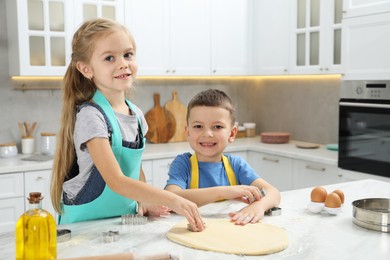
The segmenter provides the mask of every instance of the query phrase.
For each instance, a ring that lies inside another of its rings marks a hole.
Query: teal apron
[[[92,201],[81,205],[62,205],[62,214],[60,217],[59,224],[64,224],[82,221],[105,218],[123,215],[124,214],[136,213],[137,207],[137,202],[122,196],[114,192],[106,185],[101,195]],[[124,175],[133,179],[139,180],[140,169],[141,165],[141,159],[145,144],[145,139],[142,140],[144,144],[141,149],[135,149],[127,148],[122,146],[122,135],[114,112],[108,101],[101,92],[97,90],[92,100],[101,107],[107,116],[113,128],[112,139],[112,150]],[[126,100],[127,104],[133,112],[134,111],[133,106],[130,101]]]

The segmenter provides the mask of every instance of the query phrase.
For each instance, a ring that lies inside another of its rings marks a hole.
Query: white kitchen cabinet
[[[347,170],[339,168],[338,169],[338,173],[341,177],[344,183],[345,182],[356,181],[360,180],[369,179],[374,179],[376,180],[390,182],[390,178],[377,175],[369,174]]]
[[[390,12],[390,0],[343,0],[343,11],[344,15],[343,16],[344,18],[348,18],[367,15],[377,14],[385,12]]]
[[[251,166],[261,177],[281,191],[291,190],[293,188],[293,184],[292,159],[277,155],[250,151],[248,153],[248,162]]]
[[[291,51],[290,55],[291,69],[291,74],[328,74],[341,73],[343,70],[341,56],[341,43],[342,15],[342,0],[331,0],[327,1],[313,0],[295,0],[291,2],[292,6],[291,25],[292,25],[291,36]]]
[[[85,21],[96,18],[105,18],[117,21],[124,24],[124,4],[123,0],[74,0],[74,18],[75,28]]]
[[[11,76],[63,76],[71,59],[71,43],[74,31],[83,21],[97,17],[103,17],[113,19],[123,23],[124,21],[123,0],[42,0],[38,1],[34,0],[7,0],[6,4],[7,12],[8,47],[9,51],[9,72]]]
[[[73,24],[72,13],[73,1],[63,0],[43,0],[39,1],[27,0],[7,0],[6,4],[9,59],[9,72],[11,76],[56,76],[63,75],[70,60],[70,54],[71,34],[73,30]]]
[[[142,166],[145,177],[145,182],[152,185],[153,171],[153,161],[151,160],[143,160],[142,162]]]
[[[228,151],[224,153],[228,154],[241,157],[243,160],[247,161],[247,151],[238,151],[230,152]]]
[[[249,26],[249,0],[240,1],[228,0],[209,1],[205,0],[189,0],[185,1],[177,0],[150,0],[142,1],[133,0],[125,2],[125,9],[128,14],[125,18],[125,23],[133,35],[137,44],[137,59],[139,66],[138,76],[182,76],[235,75],[247,75],[249,68],[250,39]]]
[[[25,191],[24,196],[27,198],[30,192],[41,192],[43,198],[41,206],[47,211],[57,220],[56,213],[52,205],[50,194],[50,186],[51,170],[44,170],[40,171],[29,171],[24,173],[25,183]],[[29,210],[29,205],[26,200],[25,206],[25,210]]]
[[[390,51],[390,12],[379,14],[343,19],[343,62],[345,66],[345,71],[344,80],[379,80],[383,79],[386,80],[390,79]]]
[[[310,187],[338,183],[343,182],[342,176],[338,172],[338,167],[333,165],[329,165],[315,162],[296,159],[294,159],[293,164],[293,189],[307,188]]]
[[[185,1],[177,0],[170,0],[166,1],[156,0],[149,0],[141,1],[133,0],[131,1],[125,1],[125,10],[130,13],[125,17],[125,24],[133,34],[137,45],[137,58],[139,65],[138,75],[158,75],[162,76],[171,75],[175,76],[192,75],[210,75],[210,2],[206,0],[189,0]]]
[[[24,213],[24,204],[26,199],[24,196],[24,182],[23,173],[11,173],[7,174],[1,174],[0,177],[0,233],[10,232],[14,230],[16,222],[20,216]]]
[[[211,5],[211,75],[249,75],[249,55],[251,52],[251,47],[250,43],[252,34],[250,34],[250,21],[251,17],[250,10],[250,0],[212,0]]]
[[[253,24],[251,30],[253,30],[253,38],[251,39],[253,43],[253,75],[281,75],[289,73],[290,48],[291,17],[291,0],[272,0],[270,1],[253,1],[252,15],[253,17]]]
[[[168,174],[170,166],[174,158],[168,158],[164,159],[157,159],[153,160],[152,170],[153,174],[152,181],[152,185],[159,188],[163,189],[165,186],[168,179]]]

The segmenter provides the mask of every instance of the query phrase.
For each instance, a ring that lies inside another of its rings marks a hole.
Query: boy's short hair
[[[200,106],[214,107],[218,107],[223,108],[229,111],[231,122],[233,126],[235,122],[235,109],[230,98],[229,97],[226,93],[220,90],[216,89],[209,89],[204,91],[203,91],[194,96],[190,101],[187,107],[187,114],[186,119],[188,123],[188,121],[190,112],[192,108]]]

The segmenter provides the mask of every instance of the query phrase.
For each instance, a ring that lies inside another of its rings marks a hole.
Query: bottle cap
[[[30,192],[29,194],[29,198],[26,199],[28,199],[30,203],[38,203],[44,198],[41,196],[41,192]]]

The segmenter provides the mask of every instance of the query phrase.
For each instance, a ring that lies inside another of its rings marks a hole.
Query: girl
[[[143,114],[138,107],[125,98],[125,92],[132,87],[137,71],[137,65],[135,57],[136,48],[134,40],[125,27],[113,21],[104,19],[98,19],[84,22],[73,36],[71,61],[64,78],[63,105],[57,152],[54,161],[53,175],[51,182],[51,195],[54,207],[60,215],[60,224],[122,215],[132,213],[160,215],[167,213],[170,209],[186,217],[195,231],[202,231],[204,227],[196,204],[167,191],[160,190],[146,184],[141,164],[141,157],[145,144],[144,137],[148,128]],[[149,205],[138,205],[137,201]],[[160,204],[165,206],[150,206]]]

